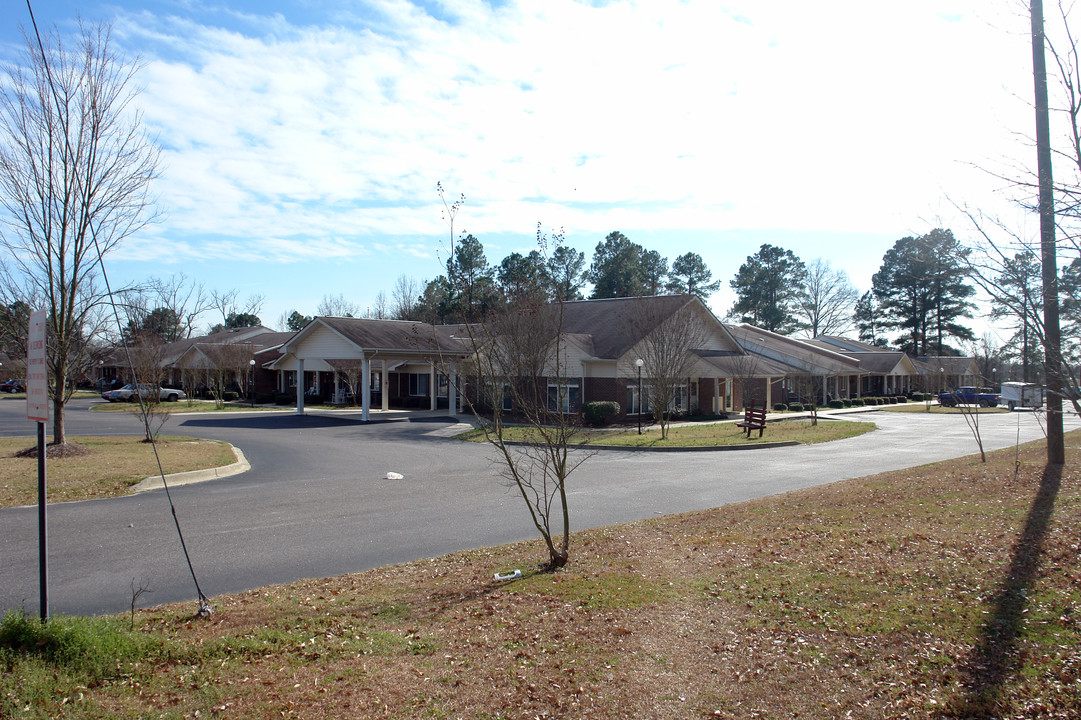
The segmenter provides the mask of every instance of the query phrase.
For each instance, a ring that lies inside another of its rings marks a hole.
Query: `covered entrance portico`
[[[304,414],[306,397],[344,401],[347,391],[360,395],[362,419],[368,421],[374,394],[383,412],[395,407],[436,410],[444,397],[450,414],[458,415],[460,382],[457,369],[461,358],[460,346],[448,331],[425,324],[402,321],[323,317],[314,320],[281,347],[282,355],[267,367],[279,373],[279,387],[284,392],[296,391],[296,413]]]

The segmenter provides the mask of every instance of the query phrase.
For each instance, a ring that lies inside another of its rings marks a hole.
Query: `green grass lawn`
[[[930,404],[923,402],[914,402],[902,404],[883,406],[878,407],[878,410],[890,412],[918,413],[949,414],[959,415],[966,412],[993,413],[1005,413],[1010,411],[1005,407],[986,408],[968,407],[943,407],[934,402]]]
[[[698,447],[759,444],[781,442],[795,442],[803,444],[826,442],[860,435],[877,429],[873,423],[865,422],[820,419],[816,426],[808,419],[798,418],[768,423],[761,439],[755,430],[749,439],[733,422],[709,423],[676,426],[669,429],[668,437],[662,441],[660,430],[651,428],[639,435],[635,429],[622,430],[584,430],[573,436],[572,443],[593,446],[637,447]],[[512,441],[525,441],[533,435],[527,427],[507,426],[505,437]],[[473,430],[457,437],[470,441],[483,442],[485,437],[481,430]]]
[[[157,404],[155,408],[170,413],[217,412],[283,411],[290,408],[281,406],[273,406],[257,405],[253,408],[249,403],[228,402],[219,408],[213,400],[205,400],[193,399],[191,400],[183,400],[173,403],[166,402]],[[124,402],[107,403],[91,406],[91,411],[98,412],[139,412],[139,404]]]

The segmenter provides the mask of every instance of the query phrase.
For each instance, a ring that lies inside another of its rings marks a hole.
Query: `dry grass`
[[[156,467],[151,446],[138,438],[126,437],[69,437],[69,442],[77,444],[90,452],[82,455],[47,460],[48,501],[55,502],[119,496],[127,493],[131,486],[153,473],[150,469]],[[18,452],[34,445],[33,438],[0,438],[0,507],[10,507],[37,503],[37,460],[32,457],[15,457]],[[228,443],[187,437],[162,437],[157,445],[165,473],[172,473],[223,466],[236,461]]]
[[[219,412],[283,411],[291,408],[277,406],[257,405],[253,407],[248,403],[228,402],[219,408],[213,400],[188,399],[172,403],[166,402],[158,403],[153,406],[155,410],[172,414]],[[140,414],[138,403],[120,402],[113,403],[107,402],[93,406],[89,409],[94,412],[131,413]]]
[[[550,575],[531,569],[544,556],[538,542],[478,550],[337,578],[307,581],[219,598],[210,621],[191,620],[194,603],[136,613],[137,636],[161,642],[138,663],[119,663],[111,678],[89,687],[29,658],[14,663],[0,689],[0,712],[19,717],[470,718],[1075,718],[1081,715],[1081,465],[1074,459],[1060,475],[1044,473],[1042,447],[1024,449],[1016,476],[1013,451],[994,453],[987,464],[965,459],[815,488],[735,506],[677,515],[575,534],[570,566]],[[492,573],[517,567],[525,570],[523,579],[499,584]],[[1080,437],[1068,440],[1070,457],[1077,458]]]

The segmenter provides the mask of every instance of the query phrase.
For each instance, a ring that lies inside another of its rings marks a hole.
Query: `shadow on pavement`
[[[1039,561],[1061,484],[1062,466],[1048,465],[1044,470],[1038,493],[1028,514],[1025,527],[1016,545],[1008,574],[994,597],[991,614],[963,671],[967,692],[958,709],[967,717],[998,717],[1005,684],[1018,668],[1017,641],[1022,628],[1023,616],[1029,601],[1030,589],[1037,576]]]
[[[431,417],[413,418],[407,417],[377,418],[366,421],[355,415],[330,415],[285,413],[269,415],[246,415],[238,413],[230,416],[207,418],[192,418],[183,420],[180,425],[186,427],[206,427],[279,430],[284,429],[311,429],[335,427],[353,427],[395,423],[456,423],[457,419],[449,417]]]

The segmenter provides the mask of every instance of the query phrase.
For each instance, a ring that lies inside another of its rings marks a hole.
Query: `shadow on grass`
[[[1048,465],[1044,469],[1038,493],[1028,514],[1025,527],[1015,547],[1008,574],[995,596],[991,616],[984,628],[963,673],[966,695],[956,703],[949,715],[955,717],[993,717],[1004,711],[1004,686],[1018,668],[1017,645],[1031,587],[1037,576],[1039,561],[1061,484],[1062,466]]]

